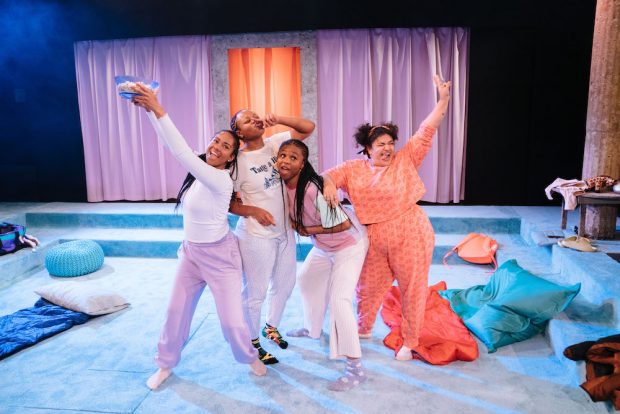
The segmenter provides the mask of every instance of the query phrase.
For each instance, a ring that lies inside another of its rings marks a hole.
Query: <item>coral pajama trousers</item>
[[[313,338],[320,338],[324,319],[328,304],[330,309],[330,358],[345,356],[353,358],[361,358],[361,351],[357,329],[357,325],[353,305],[353,298],[355,289],[368,247],[368,241],[364,230],[363,237],[355,244],[335,252],[329,252],[313,247],[306,258],[300,271],[299,284],[302,299],[304,314],[304,326],[309,332],[309,336]]]
[[[184,240],[178,252],[179,262],[165,322],[158,344],[158,351],[155,359],[157,364],[161,368],[171,369],[179,363],[181,352],[188,338],[192,319],[198,302],[204,288],[208,285],[213,295],[224,338],[230,344],[234,357],[238,362],[250,364],[258,358],[257,350],[251,345],[249,332],[243,313],[241,290],[241,261],[236,238],[230,231],[223,239],[212,243],[195,243]]]
[[[401,328],[405,346],[412,348],[418,345],[418,340],[424,318],[429,269],[431,264],[434,245],[434,232],[431,224],[423,209],[416,204],[412,209],[394,220],[367,225],[369,246],[356,291],[357,295],[358,329],[361,334],[371,332],[377,313],[383,301],[385,294],[395,279],[398,283],[402,298],[403,323]]]
[[[238,230],[239,248],[242,256],[244,280],[243,291],[244,310],[252,339],[259,336],[262,306],[267,296],[269,300],[266,319],[266,323],[276,327],[280,324],[286,303],[291,294],[295,284],[296,276],[296,244],[293,230],[289,228],[284,235],[272,239],[253,236],[246,232]]]

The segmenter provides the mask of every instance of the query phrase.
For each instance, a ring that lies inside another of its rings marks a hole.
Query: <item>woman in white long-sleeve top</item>
[[[257,375],[264,375],[267,369],[258,358],[258,351],[251,345],[249,330],[244,318],[241,293],[242,269],[238,243],[228,224],[228,210],[233,188],[230,167],[233,172],[240,139],[231,131],[221,131],[215,135],[208,145],[206,153],[200,156],[195,155],[157,99],[155,92],[137,83],[135,89],[139,94],[132,99],[133,103],[146,109],[159,138],[189,173],[181,188],[178,198],[183,204],[183,217],[184,239],[179,251],[179,263],[165,322],[158,344],[158,350],[155,360],[160,369],[147,380],[147,387],[156,389],[171,373],[180,360],[181,352],[188,338],[191,322],[196,306],[205,286],[209,286],[213,294],[224,337],[230,344],[234,357],[238,362],[249,364],[253,373]]]

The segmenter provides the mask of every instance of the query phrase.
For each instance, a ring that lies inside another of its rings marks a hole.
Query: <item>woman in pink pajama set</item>
[[[156,359],[159,370],[148,379],[147,386],[155,390],[171,373],[180,360],[181,352],[188,338],[191,322],[196,306],[204,288],[208,285],[213,294],[223,334],[230,345],[234,356],[238,362],[249,364],[253,373],[257,375],[265,375],[266,367],[258,358],[258,351],[250,344],[250,333],[243,314],[241,291],[242,269],[238,243],[228,226],[228,210],[233,188],[233,183],[228,168],[234,167],[240,139],[231,131],[222,131],[216,134],[208,145],[206,153],[200,156],[195,155],[158,101],[154,92],[139,84],[134,89],[141,94],[131,99],[135,104],[145,108],[160,140],[166,145],[175,157],[190,172],[180,190],[178,199],[183,201],[184,240],[179,250],[179,262],[165,322],[158,344]]]
[[[422,123],[418,131],[411,137],[402,150],[395,152],[398,128],[392,124],[371,125],[365,124],[359,127],[355,135],[356,140],[367,156],[368,160],[350,160],[325,172],[325,199],[334,206],[338,200],[336,188],[340,188],[348,193],[361,223],[367,225],[369,247],[357,287],[358,332],[361,339],[370,337],[373,324],[386,292],[396,278],[402,296],[403,318],[402,330],[404,344],[395,357],[399,360],[412,360],[412,348],[417,346],[425,309],[428,276],[434,245],[434,232],[427,216],[417,203],[425,192],[425,187],[418,174],[417,170],[431,146],[433,136],[448,108],[450,82],[443,82],[436,75],[433,79],[438,91],[439,100],[433,110]]]

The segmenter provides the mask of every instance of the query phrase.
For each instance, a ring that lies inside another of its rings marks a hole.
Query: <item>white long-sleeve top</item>
[[[229,230],[228,213],[233,187],[233,183],[228,170],[215,168],[200,159],[192,150],[167,114],[158,120],[150,111],[148,115],[161,142],[170,150],[173,155],[196,179],[185,193],[182,200],[184,236],[186,240],[198,243],[208,243],[217,241],[223,238]]]

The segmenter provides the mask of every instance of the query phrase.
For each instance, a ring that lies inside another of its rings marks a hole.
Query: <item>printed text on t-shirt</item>
[[[278,171],[274,168],[277,158],[275,155],[267,164],[263,164],[257,167],[250,167],[250,171],[254,172],[255,174],[266,173],[271,169],[271,175],[264,178],[264,189],[268,189],[279,184],[280,183]]]

